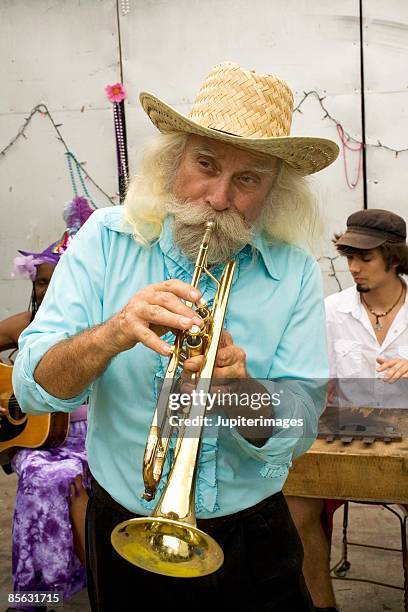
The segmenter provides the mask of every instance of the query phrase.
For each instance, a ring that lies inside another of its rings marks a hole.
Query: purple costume
[[[86,586],[86,571],[80,562],[74,551],[72,529],[70,519],[71,486],[77,476],[81,475],[84,487],[89,488],[89,473],[86,459],[85,442],[87,424],[85,420],[71,422],[67,438],[63,445],[54,449],[20,449],[13,457],[12,466],[19,478],[13,522],[13,545],[12,549],[13,571],[13,591],[59,591],[66,600]],[[32,608],[14,604],[14,606],[27,610]]]
[[[78,495],[75,478],[81,475],[84,488],[90,489],[90,476],[86,457],[85,442],[87,427],[87,406],[83,405],[71,414],[69,432],[64,444],[54,449],[21,449],[15,453],[11,465],[18,478],[12,533],[12,558],[13,592],[48,591],[59,592],[66,600],[86,586],[86,571],[75,553],[70,515],[71,486]],[[56,266],[68,247],[72,238],[93,211],[85,198],[77,196],[64,208],[64,216],[67,226],[62,238],[39,253],[20,250],[22,257],[16,257],[14,263],[14,273],[35,281],[38,265],[45,263]],[[35,607],[13,603],[13,608],[35,611]]]

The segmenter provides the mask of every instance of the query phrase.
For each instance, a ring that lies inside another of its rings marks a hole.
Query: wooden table
[[[308,452],[298,459],[294,461],[284,488],[284,494],[293,496],[371,501],[387,503],[408,503],[408,410],[382,410],[376,409],[369,414],[370,419],[377,421],[385,420],[398,426],[402,434],[402,441],[386,443],[379,440],[368,446],[359,440],[354,440],[349,444],[345,444],[338,440],[329,443],[322,439],[316,440]],[[353,409],[352,419],[367,419],[367,409]]]

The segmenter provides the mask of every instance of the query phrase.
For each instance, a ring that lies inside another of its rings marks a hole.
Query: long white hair
[[[173,181],[189,134],[174,133],[166,135],[160,134],[146,151],[141,163],[139,172],[131,181],[124,204],[124,218],[132,227],[134,239],[146,247],[158,239],[162,230],[164,220],[168,214],[166,204],[171,196]],[[308,181],[283,161],[256,225],[269,241],[282,241],[313,250],[316,240],[321,236],[322,228],[317,201],[309,186]]]

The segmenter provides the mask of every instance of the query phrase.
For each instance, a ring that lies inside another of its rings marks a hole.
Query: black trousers
[[[114,501],[97,482],[93,481],[92,491],[88,505],[86,527],[87,550],[88,589],[92,612],[113,612],[117,610],[135,610],[143,602],[149,602],[154,609],[200,611],[207,612],[214,609],[255,611],[284,612],[311,612],[313,607],[302,573],[303,550],[300,539],[292,520],[283,493],[278,493],[251,509],[225,517],[197,521],[198,527],[216,539],[223,550],[225,558],[223,566],[216,573],[200,578],[172,578],[148,572],[133,566],[116,553],[110,542],[111,531],[118,523],[136,516]]]

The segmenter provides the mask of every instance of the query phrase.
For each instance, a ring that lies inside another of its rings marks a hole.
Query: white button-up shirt
[[[325,300],[327,331],[330,366],[330,377],[339,379],[339,398],[342,405],[384,407],[395,408],[408,407],[408,380],[404,379],[391,384],[383,380],[384,372],[377,372],[377,357],[382,357],[386,360],[399,358],[408,359],[408,306],[406,301],[394,319],[382,344],[380,346],[366,311],[361,302],[360,296],[354,285],[344,291],[328,296]]]

